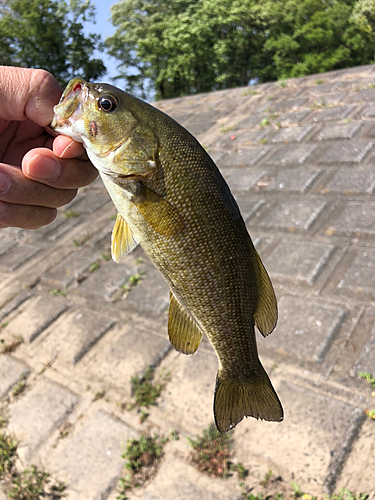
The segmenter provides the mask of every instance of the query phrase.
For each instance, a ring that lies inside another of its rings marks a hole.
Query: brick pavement
[[[269,469],[314,495],[346,487],[375,496],[375,428],[363,411],[372,405],[369,387],[356,376],[359,371],[375,372],[375,66],[367,66],[297,79],[158,102],[157,106],[190,130],[209,152],[227,180],[239,204],[253,240],[272,277],[279,303],[279,326],[268,339],[257,337],[261,358],[285,407],[285,420],[281,425],[246,419],[233,431],[234,458],[251,471],[247,483],[256,485]],[[9,398],[10,428],[21,438],[20,457],[23,464],[38,463],[68,483],[68,500],[116,499],[116,484],[124,464],[121,455],[128,437],[138,436],[142,430],[167,435],[173,430],[180,432],[181,440],[168,444],[156,475],[134,497],[145,499],[236,499],[242,493],[235,481],[212,479],[198,473],[188,461],[186,437],[198,434],[212,422],[212,403],[217,360],[206,339],[194,356],[186,357],[171,349],[166,332],[168,288],[138,247],[118,265],[108,259],[114,208],[99,179],[68,205],[49,226],[33,231],[10,228],[0,231],[0,339],[5,346],[22,336],[24,340],[14,351],[0,355],[0,395],[4,403],[21,377],[27,377],[26,390],[17,398]],[[144,373],[149,365],[171,370],[171,379],[143,425],[134,411],[124,411],[119,403],[130,399],[130,377]],[[130,276],[141,275],[141,282],[124,290]],[[105,391],[104,398],[95,398],[96,391]],[[62,438],[61,427],[69,429]]]

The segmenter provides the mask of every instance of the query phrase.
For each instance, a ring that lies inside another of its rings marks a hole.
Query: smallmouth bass
[[[55,115],[50,128],[83,144],[91,161],[98,170],[105,186],[118,211],[112,235],[112,257],[116,262],[139,243],[170,287],[170,304],[168,324],[169,339],[175,349],[185,354],[192,354],[198,349],[202,336],[206,334],[218,358],[218,366],[213,409],[216,426],[221,433],[231,429],[246,416],[280,422],[283,418],[282,406],[258,357],[254,326],[265,336],[272,332],[277,322],[277,306],[272,284],[248,233],[238,207],[226,183],[213,161],[191,134],[163,112],[113,86],[106,84],[91,84],[77,78],[70,81],[54,111]]]

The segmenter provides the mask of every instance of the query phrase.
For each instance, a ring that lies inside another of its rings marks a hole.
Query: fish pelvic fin
[[[125,256],[133,249],[138,245],[138,241],[134,237],[132,233],[130,228],[127,223],[120,214],[117,214],[116,221],[112,232],[111,241],[111,252],[112,258],[115,262],[119,262],[120,259]]]
[[[176,350],[184,354],[193,354],[199,347],[202,337],[202,332],[190,314],[186,311],[171,291],[170,293],[170,304],[168,324],[168,333],[170,342]]]
[[[254,316],[255,323],[261,334],[265,337],[273,331],[276,325],[278,316],[277,302],[274,290],[270,278],[258,254],[255,249],[253,249],[255,256],[255,270],[257,279],[258,297],[258,301]]]
[[[214,399],[214,416],[217,429],[222,433],[227,432],[232,429],[245,417],[252,417],[269,421],[274,421],[279,422],[283,420],[283,410],[279,399],[264,368],[260,365],[261,370],[258,377],[248,382],[239,382],[232,379],[228,379],[220,375],[220,370],[217,376]]]

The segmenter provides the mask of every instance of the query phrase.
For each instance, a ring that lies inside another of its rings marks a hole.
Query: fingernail
[[[0,201],[0,214],[2,214],[6,212],[7,207],[7,203],[6,203],[2,201]]]
[[[27,167],[27,171],[33,178],[37,178],[43,180],[53,180],[59,175],[61,168],[60,163],[54,160],[43,155],[38,154],[30,161]],[[32,164],[32,170],[31,167],[31,162]]]
[[[5,193],[8,189],[10,186],[10,180],[8,176],[2,172],[0,172],[0,193]]]

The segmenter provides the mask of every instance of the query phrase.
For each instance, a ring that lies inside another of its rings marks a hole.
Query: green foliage
[[[333,495],[329,498],[332,500],[365,500],[370,497],[369,496],[369,495],[360,493],[356,494],[351,492],[347,489],[343,488],[339,491],[338,495]]]
[[[0,434],[0,478],[3,473],[11,471],[14,465],[16,458],[16,453],[19,442],[20,441],[13,436],[2,432]]]
[[[230,444],[231,434],[221,434],[212,423],[208,428],[204,430],[202,436],[195,439],[188,439],[189,442],[193,449],[192,460],[196,465],[199,471],[207,473],[208,475],[220,477],[225,477],[229,468],[230,448]]]
[[[102,45],[99,35],[94,34],[84,35],[82,22],[95,20],[95,9],[89,0],[61,0],[57,2],[52,0],[9,0],[0,4],[0,45],[2,56],[2,64],[25,67],[42,68],[52,73],[64,87],[73,76],[80,76],[86,79],[97,79],[105,73],[106,69],[101,59],[93,58],[94,50],[101,49]]]
[[[116,33],[105,41],[109,52],[120,61],[120,78],[125,79],[127,90],[145,95],[151,90],[156,91],[156,98],[164,98],[247,85],[256,82],[279,80],[282,87],[286,85],[284,79],[374,62],[375,22],[375,0],[248,0],[181,0],[177,2],[166,0],[127,0],[112,5],[112,22],[116,28]]]
[[[40,469],[34,465],[32,465],[20,473],[15,475],[12,479],[13,486],[12,487],[8,494],[8,498],[15,500],[38,500],[44,498],[51,500],[58,500],[64,498],[66,486],[64,483],[51,480],[49,473]]]
[[[168,379],[169,379],[170,373],[167,373],[161,378],[157,381],[154,380],[154,367],[149,366],[143,376],[139,376],[131,377],[131,381],[132,393],[138,406],[147,408],[155,404],[157,399],[160,395]]]
[[[363,379],[367,381],[371,386],[374,390],[375,388],[375,377],[374,377],[368,372],[360,372],[362,373],[358,373],[358,377]]]

